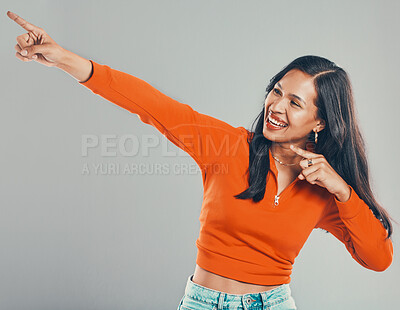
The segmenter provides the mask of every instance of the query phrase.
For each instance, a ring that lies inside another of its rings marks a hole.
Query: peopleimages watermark
[[[126,134],[119,136],[115,134],[84,134],[81,138],[81,156],[88,159],[92,156],[104,158],[104,162],[94,161],[87,161],[82,164],[82,175],[120,175],[157,174],[161,175],[170,174],[180,175],[185,174],[197,174],[206,171],[216,174],[228,174],[230,159],[235,159],[239,152],[250,151],[249,147],[255,152],[265,148],[265,144],[272,143],[263,134],[251,135],[252,142],[249,146],[247,139],[237,131],[232,130],[232,128],[225,129],[223,126],[212,128],[205,125],[182,124],[173,128],[173,132],[165,130],[164,137],[160,139],[157,134],[144,134],[139,136],[131,134]],[[153,163],[147,164],[134,159],[135,155],[140,158],[152,156],[152,150],[161,148],[161,157],[192,157],[197,163],[175,163],[171,164],[163,163]],[[314,145],[311,140],[306,143],[309,150],[313,151]],[[123,164],[120,158],[132,158],[132,162]],[[119,161],[109,162],[109,158],[119,158]],[[182,126],[184,134],[177,134]],[[196,126],[202,126],[201,135]],[[176,145],[175,149],[171,151],[172,143]]]
[[[219,146],[214,145],[213,139],[208,139],[208,146],[205,148],[205,136],[200,141],[199,137],[192,138],[188,135],[181,136],[173,142],[180,146],[171,151],[171,142],[166,139],[161,139],[156,135],[142,135],[138,136],[131,134],[127,134],[119,136],[116,134],[84,134],[81,138],[81,156],[88,159],[92,156],[104,158],[104,162],[86,160],[83,164],[81,171],[82,175],[141,175],[145,174],[154,175],[166,175],[173,174],[177,175],[190,174],[201,174],[201,170],[197,163],[146,163],[138,162],[122,163],[118,161],[110,162],[109,158],[124,158],[131,157],[134,162],[134,157],[149,157],[154,149],[161,148],[161,156],[166,157],[190,157],[189,152],[200,157],[210,155],[219,156],[233,151],[232,156],[236,151],[230,148],[229,139],[223,139]],[[228,163],[214,163],[206,166],[207,171],[211,171],[216,174],[224,174],[228,173]],[[200,149],[205,154],[201,154]],[[188,151],[184,151],[181,147]]]
[[[200,133],[174,135],[170,133],[166,133],[167,139],[164,138],[160,139],[159,136],[152,134],[146,134],[139,136],[131,134],[127,134],[120,136],[113,134],[103,134],[99,135],[91,134],[86,134],[82,135],[81,144],[82,148],[81,151],[83,157],[89,156],[89,152],[99,152],[100,157],[114,157],[118,156],[131,157],[138,155],[140,151],[140,156],[149,156],[151,150],[161,146],[162,156],[189,156],[186,152],[190,152],[199,157],[235,156],[240,148],[247,144],[244,140],[221,129],[218,131],[208,134]],[[173,151],[168,149],[172,143],[178,146],[178,152]]]
[[[119,136],[115,134],[103,134],[99,135],[91,134],[82,135],[81,151],[81,155],[85,157],[89,156],[89,152],[95,152],[102,157],[116,157],[120,156],[127,157],[133,157],[139,154],[142,157],[150,155],[150,150],[159,147],[161,144],[162,150],[162,156],[188,156],[183,152],[175,152],[168,149],[168,142],[163,139],[159,139],[159,137],[155,135],[140,135],[140,141],[138,136],[130,134]]]

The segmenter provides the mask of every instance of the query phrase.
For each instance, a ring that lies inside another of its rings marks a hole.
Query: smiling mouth
[[[288,126],[288,124],[281,122],[277,121],[271,117],[272,112],[269,112],[266,118],[266,123],[274,128],[284,128]]]

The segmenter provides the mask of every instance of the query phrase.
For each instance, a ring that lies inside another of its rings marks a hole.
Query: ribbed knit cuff
[[[90,89],[95,93],[97,94],[99,89],[100,90],[103,86],[104,85],[108,85],[110,81],[110,76],[109,72],[107,68],[110,68],[106,65],[102,65],[95,62],[91,60],[89,60],[92,64],[92,70],[89,79],[83,82],[78,83]]]

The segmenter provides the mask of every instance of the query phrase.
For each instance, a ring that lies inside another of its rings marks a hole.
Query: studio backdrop
[[[357,116],[366,142],[372,188],[377,199],[393,218],[400,219],[398,203],[399,141],[398,117],[400,113],[398,94],[400,63],[398,1],[230,1],[226,0],[76,1],[5,1],[1,5],[0,27],[1,37],[1,105],[0,116],[1,152],[0,195],[0,309],[36,310],[57,309],[176,309],[183,294],[187,278],[195,269],[203,190],[202,174],[195,160],[134,114],[96,95],[60,69],[47,67],[33,61],[25,63],[15,56],[16,37],[27,32],[6,16],[8,9],[44,30],[62,47],[85,58],[143,79],[163,93],[201,113],[215,117],[235,127],[242,126],[248,129],[262,108],[266,87],[273,76],[292,60],[303,55],[316,55],[328,58],[346,70],[352,82]],[[341,242],[321,230],[313,231],[295,261],[290,284],[298,309],[395,309],[398,305],[398,224],[394,223],[393,234],[394,257],[391,266],[383,272],[368,270],[354,260]]]

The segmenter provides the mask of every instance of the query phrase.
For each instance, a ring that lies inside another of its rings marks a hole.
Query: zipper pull
[[[281,198],[277,195],[275,195],[274,207],[278,205],[279,203],[279,198]]]

